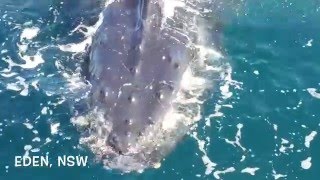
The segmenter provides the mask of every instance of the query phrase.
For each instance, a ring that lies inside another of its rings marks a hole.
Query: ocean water
[[[219,9],[219,48],[215,49],[224,56],[223,61],[227,67],[221,80],[212,79],[214,87],[202,107],[201,120],[197,123],[198,127],[185,137],[165,159],[159,169],[147,169],[141,173],[122,174],[118,172],[104,169],[101,164],[94,162],[94,154],[79,145],[80,134],[70,121],[71,116],[70,103],[78,95],[77,85],[81,86],[80,80],[76,78],[81,67],[80,62],[83,57],[80,52],[84,52],[85,35],[90,34],[94,30],[80,26],[93,27],[103,7],[101,1],[77,0],[38,1],[34,0],[0,0],[0,159],[0,179],[7,180],[30,179],[34,180],[53,179],[157,179],[280,179],[317,179],[319,175],[320,157],[318,153],[320,149],[319,133],[320,119],[320,33],[320,3],[314,0],[304,1],[295,0],[289,1],[225,1],[224,9]],[[52,159],[62,155],[80,155],[89,157],[89,164],[85,167],[29,167],[19,168],[14,166],[14,157],[20,155],[47,155]],[[73,89],[68,88],[68,84],[74,84]]]

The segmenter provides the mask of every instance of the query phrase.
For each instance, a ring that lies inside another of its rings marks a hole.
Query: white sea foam
[[[82,41],[78,43],[73,43],[62,45],[58,45],[58,48],[62,51],[74,53],[84,53],[86,49],[86,47],[92,43],[92,38],[95,33],[103,22],[103,15],[104,14],[100,13],[98,21],[92,26],[86,26],[82,24],[78,25],[75,29],[71,31],[70,35],[71,35],[76,32],[79,32],[85,35],[85,40]],[[81,30],[84,29],[85,29],[85,31]]]
[[[256,171],[260,169],[261,168],[255,167],[247,167],[243,169],[242,168],[241,173],[247,173],[251,175],[255,175]]]
[[[49,107],[43,107],[41,111],[41,114],[46,115],[47,114],[49,109],[47,108]]]
[[[214,171],[215,167],[217,164],[215,163],[209,158],[205,149],[205,143],[207,143],[203,140],[200,140],[198,137],[197,133],[195,132],[193,132],[192,135],[193,138],[197,141],[199,150],[203,153],[202,158],[202,160],[204,164],[206,167],[205,174],[208,175],[212,173]]]
[[[36,137],[32,139],[32,142],[40,142],[42,140],[38,137]]]
[[[166,18],[170,18],[174,16],[174,11],[176,7],[184,7],[186,6],[185,2],[184,2],[181,0],[173,0],[165,2],[163,6],[164,10],[163,12],[165,17]]]
[[[18,54],[21,59],[25,61],[24,64],[14,64],[15,66],[19,66],[26,69],[31,69],[35,68],[40,64],[44,63],[44,59],[42,57],[42,53],[41,55],[40,49],[33,55],[28,55],[27,52],[28,47],[31,42],[32,44],[32,41],[31,40],[37,36],[40,30],[38,27],[32,27],[30,28],[26,28],[21,32],[20,37],[20,41],[17,45],[19,52]]]
[[[79,43],[72,43],[64,45],[60,45],[58,46],[61,51],[77,53],[82,53],[86,51],[86,46],[90,44],[91,44],[91,38],[87,38],[86,40]]]
[[[21,42],[25,40],[26,38],[26,40],[30,40],[36,37],[38,34],[40,30],[38,27],[33,27],[29,28],[25,28],[22,32],[20,36],[20,40]]]
[[[24,148],[25,152],[24,156],[29,156],[29,152],[32,148],[32,146],[30,145],[25,145]]]
[[[16,77],[15,80],[18,80],[14,83],[9,83],[6,85],[6,89],[14,91],[20,91],[20,95],[25,96],[27,96],[29,91],[29,85],[26,83],[24,78],[20,77]]]
[[[287,139],[281,138],[281,145],[279,149],[280,152],[283,153],[288,153],[286,152],[290,149],[292,149],[295,147],[293,146],[295,145],[291,144],[290,143]]]
[[[32,129],[33,129],[33,125],[30,123],[22,123],[27,127],[25,128]]]
[[[20,64],[16,61],[13,61],[10,56],[6,56],[1,59],[8,64],[8,67],[0,71],[0,75],[3,77],[10,79],[11,82],[6,83],[6,88],[7,90],[16,91],[22,96],[28,96],[29,94],[29,83],[24,77],[18,76],[21,75],[15,72],[12,72],[12,68],[15,67],[19,67],[25,69],[32,69],[36,68],[39,64],[43,63],[42,55],[40,50],[36,50],[35,53],[32,49],[33,54],[29,54],[28,48],[29,50],[29,45],[33,43],[34,38],[39,34],[40,30],[38,27],[28,27],[32,25],[31,24],[26,27],[26,28],[18,26],[15,28],[21,29],[21,33],[17,43],[15,44],[18,48],[17,54],[20,59],[25,62]],[[2,53],[6,53],[8,51],[2,51]],[[14,79],[14,83],[12,79]]]
[[[221,171],[216,171],[214,172],[214,176],[216,179],[220,179],[220,175],[223,174],[230,173],[235,171],[235,168],[234,167],[230,167],[226,169]]]
[[[286,176],[288,175],[278,173],[274,170],[273,169],[272,174],[275,180],[282,178],[288,177]]]
[[[307,40],[309,41],[304,45],[302,46],[305,47],[311,47],[313,42],[313,39],[309,39],[311,40]]]
[[[46,138],[45,143],[46,144],[50,143],[52,140],[50,138]]]
[[[311,96],[316,97],[314,98],[320,99],[320,93],[317,92],[317,89],[313,88],[307,88],[307,90]]]
[[[230,140],[225,138],[225,142],[234,146],[235,147],[239,147],[244,151],[246,151],[246,148],[242,146],[240,142],[241,138],[241,129],[243,128],[243,124],[237,124],[238,131],[237,132],[235,138],[235,140],[233,141]]]
[[[311,162],[312,158],[311,157],[307,157],[306,159],[301,161],[301,168],[306,169],[306,170],[311,168],[312,164]]]
[[[43,60],[41,52],[38,52],[34,55],[24,55],[20,54],[20,58],[24,60],[25,62],[24,64],[18,65],[21,67],[25,69],[31,69],[35,68],[41,64],[44,63],[44,58]]]
[[[273,124],[273,127],[275,131],[278,131],[278,125],[277,124]]]
[[[310,134],[305,137],[305,143],[304,143],[307,148],[310,148],[310,144],[313,139],[314,139],[317,134],[317,132],[316,131],[312,131]]]
[[[58,133],[58,129],[60,125],[60,123],[54,123],[50,125],[51,133],[53,135]]]
[[[39,152],[41,150],[39,148],[35,148],[30,150],[32,152]]]
[[[21,89],[17,84],[13,83],[8,83],[6,88],[9,90],[18,91],[22,90]]]

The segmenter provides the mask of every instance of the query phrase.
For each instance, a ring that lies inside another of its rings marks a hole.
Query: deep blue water
[[[231,97],[222,101],[224,95],[215,88],[213,96],[205,102],[198,130],[199,137],[204,140],[210,136],[210,143],[206,142],[206,151],[208,156],[216,165],[213,171],[206,175],[206,166],[202,160],[203,153],[199,149],[197,141],[188,135],[163,162],[159,169],[151,169],[141,173],[133,173],[122,175],[117,172],[103,169],[101,165],[94,163],[92,153],[78,146],[79,134],[76,129],[70,122],[71,117],[69,101],[73,98],[70,89],[65,89],[66,79],[61,77],[61,72],[74,73],[79,68],[81,56],[75,56],[71,53],[60,51],[56,46],[60,44],[76,43],[85,40],[82,33],[69,33],[81,23],[90,26],[96,22],[101,9],[99,1],[73,0],[64,1],[8,0],[0,0],[0,100],[0,179],[12,180],[29,178],[33,180],[54,179],[202,179],[216,179],[220,170],[232,171],[218,176],[223,179],[274,179],[278,177],[284,179],[317,179],[319,175],[320,157],[318,153],[320,149],[319,133],[320,117],[320,80],[320,35],[320,3],[314,0],[304,1],[260,1],[230,2],[229,6],[238,4],[237,8],[227,8],[225,15],[222,9],[219,15],[223,17],[221,21],[221,52],[232,69],[232,81],[217,81],[216,88],[230,82]],[[14,155],[24,155],[29,146],[25,145],[31,145],[35,152],[28,152],[33,155],[45,155],[47,152],[52,160],[61,155],[89,155],[90,163],[88,167],[14,168]],[[24,63],[22,57],[34,56],[42,47],[48,47],[40,51],[44,61],[31,68],[10,65],[11,61],[19,65]],[[40,32],[30,41],[20,40],[23,30],[38,27]],[[217,105],[222,105],[220,111],[224,115],[210,118],[211,126],[205,126],[205,119],[212,115]],[[253,176],[242,170],[249,168],[257,168]],[[64,93],[72,97],[66,101],[59,103]],[[59,123],[58,132],[52,132],[51,127]],[[22,43],[28,47],[24,53],[19,47]],[[229,143],[238,139],[238,143]],[[314,140],[307,140],[312,136]],[[32,84],[38,84],[39,88]]]

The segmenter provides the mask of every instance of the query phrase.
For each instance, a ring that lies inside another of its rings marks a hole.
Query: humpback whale
[[[89,54],[89,65],[87,79],[91,85],[91,90],[89,96],[89,107],[100,114],[92,117],[87,129],[88,138],[84,140],[84,144],[90,144],[91,149],[102,161],[107,168],[118,169],[122,171],[138,171],[155,165],[176,146],[177,141],[186,134],[188,127],[180,125],[178,129],[168,132],[163,129],[163,122],[170,122],[170,117],[166,114],[171,113],[180,89],[183,76],[189,65],[195,58],[195,49],[193,45],[196,40],[196,33],[194,29],[194,18],[181,8],[176,8],[172,17],[166,19],[164,9],[164,0],[116,0],[110,2],[103,11],[103,20],[93,38]]]

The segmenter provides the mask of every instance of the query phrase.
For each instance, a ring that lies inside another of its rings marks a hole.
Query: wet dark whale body
[[[173,104],[179,90],[182,77],[192,58],[192,50],[189,37],[180,29],[168,28],[164,25],[163,9],[161,0],[119,0],[113,2],[107,6],[103,12],[104,20],[94,36],[90,52],[89,73],[88,79],[92,86],[90,98],[90,106],[103,111],[103,121],[96,122],[93,131],[104,140],[104,145],[108,151],[101,150],[100,155],[104,158],[109,159],[107,166],[116,168],[127,171],[143,169],[160,160],[162,155],[153,155],[157,148],[155,146],[153,151],[142,150],[138,152],[133,149],[141,144],[138,144],[139,139],[147,134],[152,132],[147,129],[162,121],[165,115]]]

